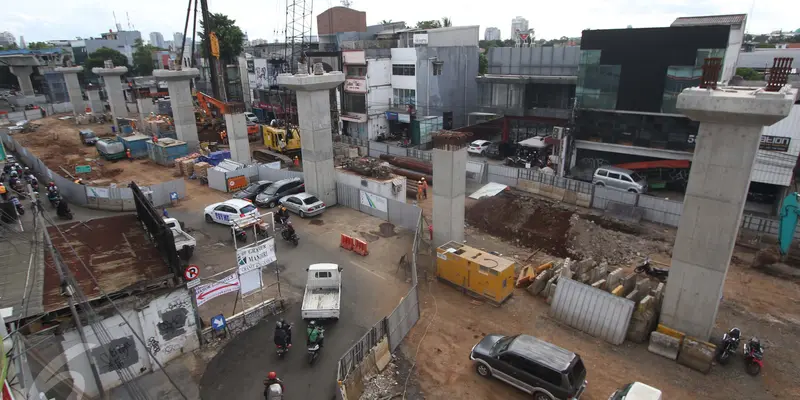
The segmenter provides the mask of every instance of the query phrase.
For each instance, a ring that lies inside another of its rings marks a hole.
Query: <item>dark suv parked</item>
[[[475,362],[478,374],[485,377],[492,376],[523,391],[533,395],[534,400],[569,400],[578,399],[586,389],[587,382],[585,381],[586,371],[580,356],[567,350],[528,335],[505,336],[493,334],[487,336],[474,346],[469,357]]]
[[[283,197],[288,195],[305,192],[304,180],[298,177],[296,178],[289,178],[278,181],[269,186],[267,189],[260,193],[255,198],[256,206],[272,208],[278,204],[278,200]]]

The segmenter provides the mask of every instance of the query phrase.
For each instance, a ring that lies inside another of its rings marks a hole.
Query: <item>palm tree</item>
[[[392,23],[393,22],[390,18],[389,20],[383,20],[378,23],[381,25],[387,25]]]
[[[452,22],[451,18],[447,17],[444,17],[441,19],[442,23],[442,27],[450,27],[452,26]]]

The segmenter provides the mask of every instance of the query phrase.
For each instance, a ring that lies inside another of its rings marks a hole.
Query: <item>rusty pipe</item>
[[[398,167],[392,166],[390,168],[393,173],[399,175],[403,176],[415,182],[420,181],[423,177],[427,181],[429,185],[433,185],[433,180],[432,175],[422,173]]]
[[[432,175],[432,164],[426,161],[420,160],[415,158],[407,157],[395,156],[384,154],[380,155],[380,159],[388,162],[392,165]]]

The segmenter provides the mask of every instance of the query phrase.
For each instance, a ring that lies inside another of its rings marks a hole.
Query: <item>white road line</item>
[[[378,273],[369,269],[369,268],[354,261],[350,261],[352,264],[364,270],[365,271],[370,273],[384,280],[386,280],[388,279]]]

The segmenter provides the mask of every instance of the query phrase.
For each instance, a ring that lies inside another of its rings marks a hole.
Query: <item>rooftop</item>
[[[577,354],[550,343],[528,335],[518,335],[511,343],[507,350],[519,354],[540,364],[545,365],[562,372],[568,369],[573,360]]]
[[[500,272],[513,267],[515,263],[511,260],[459,243],[451,241],[439,247],[439,250],[453,254],[490,269]]]
[[[131,293],[162,286],[164,280],[173,278],[157,249],[149,240],[135,213],[96,219],[85,222],[75,222],[47,228],[53,244],[70,270],[87,298],[91,301],[102,297],[101,292],[87,272],[83,265],[89,269],[105,292],[112,296],[121,292]],[[51,312],[67,307],[67,298],[61,295],[60,277],[54,268],[46,268],[44,272],[43,312]],[[50,256],[46,255],[45,260],[48,265],[54,265]]]
[[[727,15],[714,15],[706,16],[684,17],[677,18],[671,25],[671,27],[686,26],[696,26],[719,25],[737,25],[745,22],[747,15],[745,14],[731,14]]]

